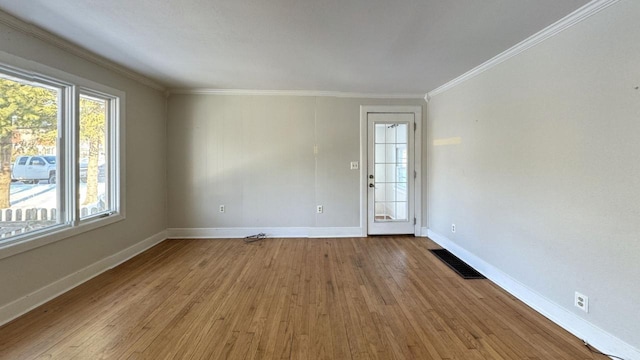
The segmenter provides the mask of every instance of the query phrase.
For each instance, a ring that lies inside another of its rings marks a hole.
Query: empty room
[[[639,0],[439,1],[139,0],[0,0],[0,359],[431,359],[435,360],[586,359],[640,360],[640,17]]]

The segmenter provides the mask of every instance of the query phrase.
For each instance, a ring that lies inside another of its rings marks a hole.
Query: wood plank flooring
[[[239,240],[168,240],[0,328],[0,359],[379,359],[607,359],[590,353],[579,340],[486,280],[462,280],[427,250],[438,247],[428,239],[408,237],[371,237],[334,239],[267,239],[249,244]]]

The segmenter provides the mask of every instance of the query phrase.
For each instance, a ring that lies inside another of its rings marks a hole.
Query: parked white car
[[[56,156],[50,155],[37,155],[33,156],[21,156],[17,158],[13,166],[12,173],[12,178],[26,183],[36,183],[42,180],[47,180],[51,184],[56,183]]]

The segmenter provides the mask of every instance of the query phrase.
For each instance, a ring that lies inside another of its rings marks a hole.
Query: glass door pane
[[[391,123],[376,123],[374,129],[375,148],[374,155],[375,175],[374,179],[375,189],[374,197],[375,207],[375,222],[407,221],[409,216],[407,191],[408,187],[407,168],[408,163],[407,148],[408,128],[407,124]]]

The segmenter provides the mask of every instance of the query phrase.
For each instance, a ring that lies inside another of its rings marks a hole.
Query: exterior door
[[[415,113],[367,113],[367,120],[368,151],[367,156],[367,190],[368,234],[415,234],[414,165],[414,147]]]

